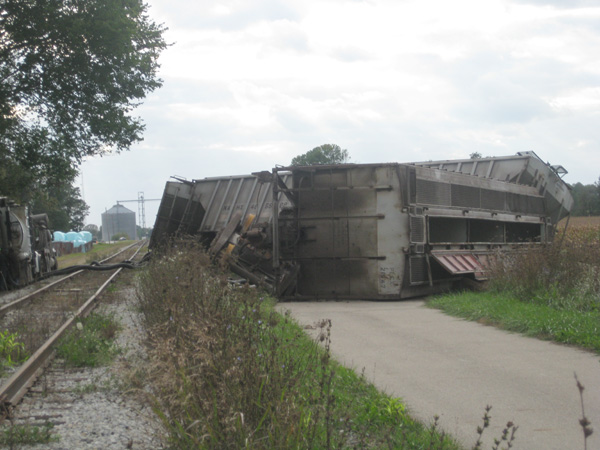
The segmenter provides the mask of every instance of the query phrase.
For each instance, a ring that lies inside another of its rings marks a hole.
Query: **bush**
[[[597,234],[584,229],[575,229],[567,232],[565,239],[559,234],[553,244],[542,246],[533,246],[516,253],[509,254],[499,258],[492,271],[490,287],[497,292],[508,292],[522,301],[547,305],[555,308],[585,312],[600,310],[600,241]]]

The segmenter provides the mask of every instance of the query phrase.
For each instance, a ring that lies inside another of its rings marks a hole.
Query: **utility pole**
[[[146,228],[145,217],[145,205],[144,192],[139,191],[138,194],[138,216],[140,219],[140,224],[141,228]]]
[[[138,202],[138,213],[139,223],[141,228],[146,228],[145,211],[145,202],[154,201],[160,201],[163,199],[145,199],[144,192],[140,191],[138,193],[138,198],[134,200],[121,200],[117,201],[117,205],[127,202]]]

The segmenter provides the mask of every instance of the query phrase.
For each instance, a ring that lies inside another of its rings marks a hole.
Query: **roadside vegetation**
[[[438,431],[433,418],[431,426],[423,425],[411,418],[401,400],[381,393],[361,376],[333,361],[329,351],[330,322],[325,320],[315,325],[316,339],[312,339],[289,317],[275,312],[272,300],[256,289],[233,287],[194,243],[179,243],[160,258],[156,258],[142,277],[139,289],[139,298],[145,325],[151,344],[148,378],[155,394],[155,409],[168,431],[168,446],[173,449],[204,448],[208,449],[237,448],[267,449],[278,448],[325,449],[342,448],[451,449],[460,448],[451,438]]]
[[[544,339],[574,345],[600,353],[600,227],[591,220],[579,220],[577,226],[569,227],[563,237],[564,228],[558,230],[554,243],[540,248],[532,248],[515,255],[511,255],[498,260],[492,271],[487,292],[482,293],[469,292],[439,296],[429,301],[429,306],[441,309],[450,314],[473,320]]]
[[[85,253],[72,253],[58,257],[58,265],[59,269],[70,267],[76,265],[88,264],[93,261],[98,261],[106,258],[121,248],[130,245],[133,241],[119,241],[112,243],[100,243],[94,244],[92,250]]]

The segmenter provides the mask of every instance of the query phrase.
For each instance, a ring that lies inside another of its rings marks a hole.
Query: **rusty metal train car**
[[[18,205],[4,197],[0,197],[0,290],[6,290],[20,287],[30,283],[40,276],[57,268],[56,256],[51,246],[52,237],[49,228],[49,220],[46,214],[30,215],[27,207]]]
[[[429,294],[447,289],[461,279],[485,279],[491,257],[499,252],[512,251],[526,245],[552,241],[558,221],[569,214],[573,201],[568,185],[560,178],[566,171],[560,166],[550,166],[532,152],[521,152],[514,156],[430,162],[279,167],[250,175],[211,178],[189,181],[179,179],[167,182],[151,239],[151,247],[157,247],[171,235],[195,235],[205,242],[212,256],[224,255],[234,272],[255,282],[270,286],[279,298],[399,299]]]

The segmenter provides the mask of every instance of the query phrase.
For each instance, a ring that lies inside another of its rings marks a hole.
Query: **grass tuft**
[[[0,445],[4,448],[16,448],[14,446],[47,444],[51,442],[57,442],[60,438],[56,435],[52,435],[51,431],[53,426],[50,422],[41,427],[28,425],[13,425],[0,430]]]
[[[93,313],[70,329],[62,338],[57,346],[57,355],[65,360],[66,364],[73,367],[95,367],[104,365],[111,361],[115,355],[119,353],[120,349],[114,345],[114,338],[121,327],[113,315],[102,315]]]

